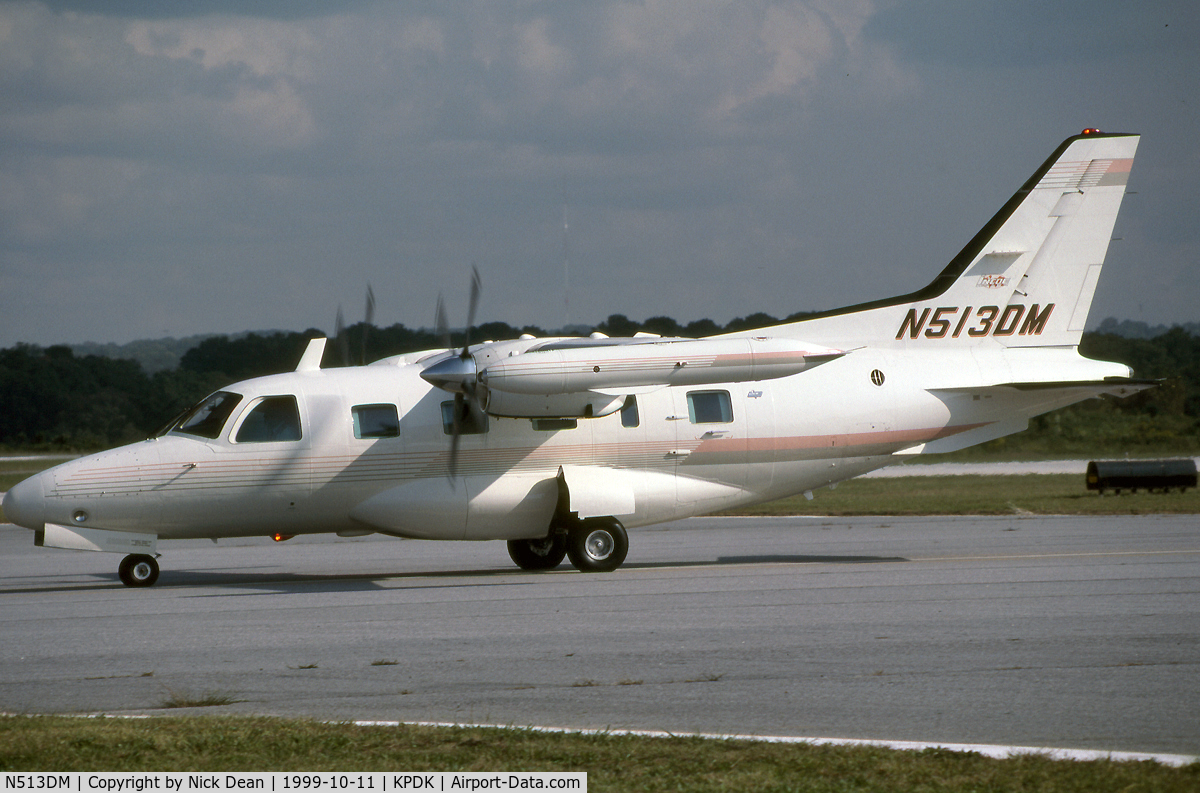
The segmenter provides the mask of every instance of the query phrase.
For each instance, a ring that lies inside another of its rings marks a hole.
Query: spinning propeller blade
[[[467,323],[465,333],[465,338],[463,350],[460,357],[467,358],[469,355],[468,349],[470,345],[471,334],[473,329],[475,315],[479,300],[482,288],[480,275],[477,267],[473,263],[470,291],[469,306]]]
[[[341,366],[350,366],[349,339],[346,331],[342,307],[339,305],[336,316],[335,325],[335,338],[337,342],[340,358],[339,362]]]
[[[439,294],[436,308],[435,319],[436,334],[442,342],[442,346],[448,349],[451,347],[451,340],[446,311],[442,296]]]
[[[349,334],[345,325],[343,310],[339,304],[336,316],[334,337],[337,342],[341,366],[351,366],[356,365],[351,359]],[[372,326],[375,310],[375,299],[372,287],[368,283],[366,295],[366,304],[362,326],[362,334],[360,355],[357,365],[366,365],[367,341],[369,330]]]
[[[451,443],[448,464],[448,477],[453,488],[457,472],[457,462],[459,441],[462,433],[462,423],[465,398],[462,393],[456,393],[454,400]]]
[[[454,393],[454,400],[451,442],[448,464],[448,473],[452,486],[457,475],[458,453],[460,438],[468,421],[477,426],[485,418],[477,403],[476,394],[476,364],[470,352],[471,338],[475,316],[482,290],[481,279],[477,268],[473,264],[468,311],[468,316],[463,347],[457,356],[442,360],[428,367],[420,376],[435,386]],[[444,300],[439,294],[435,316],[436,332],[446,348],[453,353],[451,337]]]
[[[364,315],[364,321],[361,350],[360,365],[365,365],[367,356],[367,340],[369,331],[373,324],[375,309],[375,297],[370,283],[368,283],[366,297],[366,303]]]

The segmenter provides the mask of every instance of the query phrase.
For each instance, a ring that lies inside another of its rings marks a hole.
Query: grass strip
[[[38,472],[72,459],[75,455],[50,455],[38,454],[11,458],[0,457],[0,492],[6,491],[19,482]]]
[[[826,488],[815,491],[813,500],[797,496],[721,513],[729,515],[778,516],[793,515],[835,516],[885,515],[1105,515],[1200,514],[1200,491],[1192,489],[1185,492],[1100,494],[1086,489],[1083,475],[1031,475],[968,475],[854,479],[841,483],[833,490]]]
[[[1150,761],[1061,761],[1033,755],[997,760],[975,753],[942,750],[904,751],[880,748],[767,743],[682,736],[666,738],[608,734],[544,733],[521,729],[402,726],[371,727],[268,717],[158,717],[146,719],[85,719],[55,716],[12,716],[0,718],[0,770],[7,771],[518,771],[587,771],[589,790],[596,791],[964,791],[1156,791],[1164,793],[1200,790],[1200,762],[1176,769]]]

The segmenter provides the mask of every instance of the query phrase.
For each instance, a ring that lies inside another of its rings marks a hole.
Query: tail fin
[[[847,341],[878,345],[977,344],[991,339],[1006,347],[1035,346],[1078,346],[1128,179],[1139,136],[1087,130],[1066,140],[934,280],[919,292],[821,314],[796,324],[796,332],[808,340],[848,346]]]

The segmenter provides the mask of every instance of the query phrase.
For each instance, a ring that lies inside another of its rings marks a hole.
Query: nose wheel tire
[[[553,569],[561,563],[567,552],[567,541],[565,535],[558,532],[543,538],[507,541],[510,558],[522,569],[532,571]]]
[[[614,518],[590,518],[572,527],[567,536],[567,555],[575,568],[582,572],[608,572],[617,569],[625,559],[628,551],[628,536],[622,524]]]
[[[148,587],[155,583],[159,575],[159,566],[155,558],[149,555],[133,554],[125,557],[120,564],[118,571],[120,580],[127,586],[134,587]]]

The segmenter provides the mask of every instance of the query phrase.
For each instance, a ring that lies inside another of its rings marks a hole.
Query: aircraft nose
[[[45,498],[43,478],[38,474],[17,484],[6,493],[3,502],[4,517],[8,521],[20,526],[35,530],[43,530],[45,522]]]

